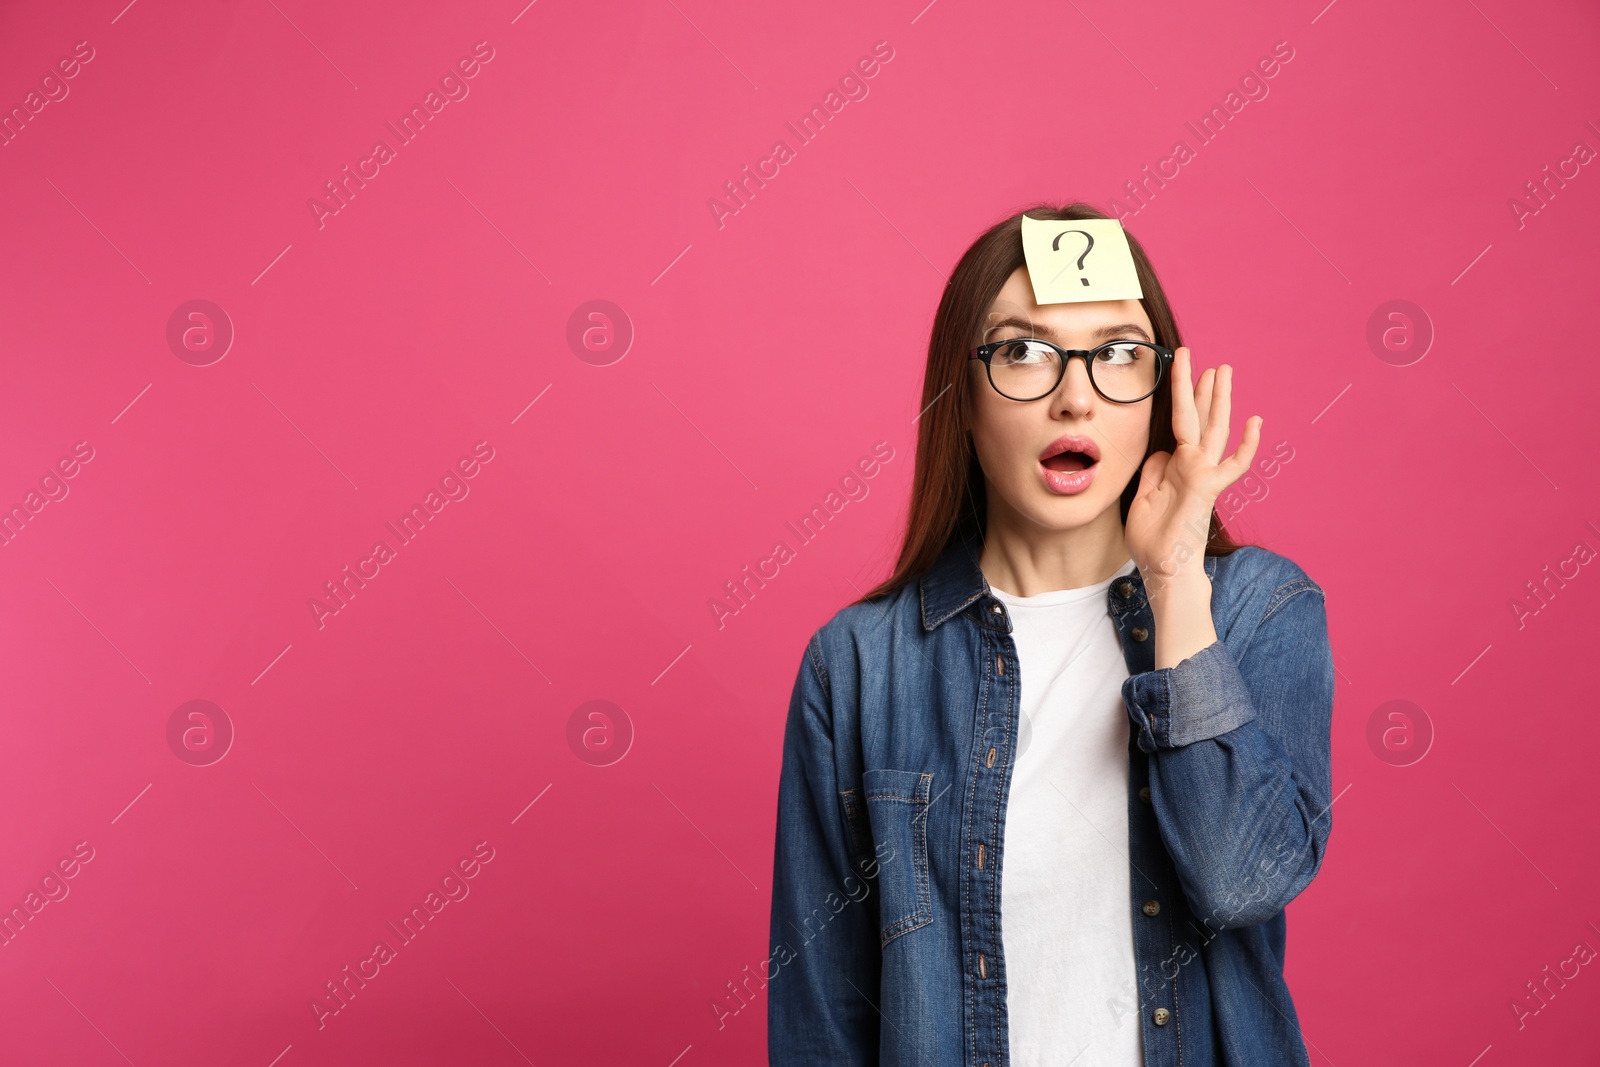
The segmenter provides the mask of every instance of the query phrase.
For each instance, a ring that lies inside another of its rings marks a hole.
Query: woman
[[[1143,299],[1035,305],[1020,240],[1020,220],[1105,218],[1084,204],[1033,207],[987,230],[962,257],[943,296],[931,333],[907,534],[892,576],[815,633],[804,652],[789,708],[780,781],[769,969],[769,1051],[772,1064],[956,1067],[1138,1065],[1272,1067],[1309,1063],[1284,975],[1285,907],[1318,873],[1330,831],[1332,667],[1322,589],[1287,557],[1229,540],[1212,505],[1255,457],[1262,419],[1247,419],[1239,448],[1228,456],[1231,375],[1227,364],[1195,380],[1165,295],[1139,243],[1129,236]]]

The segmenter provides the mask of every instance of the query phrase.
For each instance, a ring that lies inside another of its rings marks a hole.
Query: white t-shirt
[[[993,588],[1010,613],[1019,661],[1021,722],[1004,827],[1001,908],[1011,1063],[1021,1067],[1143,1067],[1142,1035],[1138,1011],[1128,846],[1128,745],[1131,726],[1120,695],[1128,670],[1106,601],[1111,583],[1136,569],[1131,558],[1113,577],[1093,586],[1020,597]]]

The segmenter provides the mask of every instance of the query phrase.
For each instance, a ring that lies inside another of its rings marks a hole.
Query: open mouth
[[[1084,452],[1069,450],[1049,457],[1040,462],[1047,469],[1060,472],[1072,472],[1084,470],[1096,463],[1096,459]]]
[[[1046,447],[1038,460],[1046,470],[1064,473],[1084,471],[1095,465],[1100,457],[1099,446],[1090,438],[1078,435],[1064,435]]]

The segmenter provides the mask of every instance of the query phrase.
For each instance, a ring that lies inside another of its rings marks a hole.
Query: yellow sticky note
[[[1023,215],[1021,229],[1024,252],[1036,304],[1143,298],[1126,233],[1117,219],[1099,219],[1044,221]]]

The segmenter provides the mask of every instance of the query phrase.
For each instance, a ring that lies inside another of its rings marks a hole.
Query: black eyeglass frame
[[[974,349],[970,358],[984,361],[988,382],[999,395],[1018,402],[1030,402],[1047,397],[1059,387],[1071,358],[1075,356],[1083,356],[1091,384],[1097,394],[1109,402],[1126,404],[1139,402],[1155,394],[1164,379],[1166,369],[1176,357],[1172,349],[1149,342],[1126,338],[1110,341],[1091,350],[1069,350],[1042,338],[1026,337],[1022,338],[1010,338],[981,345]],[[1051,387],[1038,396],[1026,399],[1013,397],[1001,390],[993,380],[991,357],[1003,346],[1023,341],[1043,344],[1054,350],[1060,357],[1058,375]],[[1119,345],[1135,344],[1154,350],[1157,356],[1157,371],[1154,385],[1148,393],[1131,400],[1121,400],[1108,396],[1095,381],[1093,373],[1094,357],[1101,352]]]

